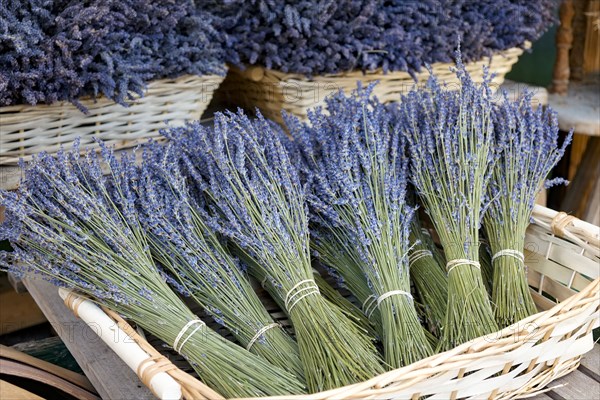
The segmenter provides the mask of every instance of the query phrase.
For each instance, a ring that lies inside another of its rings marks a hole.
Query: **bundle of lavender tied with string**
[[[404,153],[404,140],[399,130],[394,128],[390,113],[376,98],[370,98],[373,86],[364,89],[360,87],[347,98],[342,92],[326,99],[327,115],[320,109],[308,113],[310,124],[302,124],[291,116],[286,118],[288,128],[298,144],[304,163],[313,221],[334,238],[342,238],[355,248],[359,259],[360,271],[375,297],[373,306],[379,310],[382,326],[382,339],[386,364],[393,370],[431,355],[433,351],[418,318],[410,288],[408,257],[410,228],[415,209],[407,204],[408,161]],[[333,261],[330,267],[343,271],[345,266]]]
[[[181,292],[194,298],[220,324],[226,327],[247,350],[263,357],[273,364],[292,372],[300,381],[304,378],[297,345],[279,324],[275,323],[264,307],[241,268],[241,264],[230,254],[220,238],[207,225],[201,213],[203,200],[201,195],[191,193],[179,168],[172,144],[162,145],[154,143],[145,151],[140,176],[138,206],[143,227],[147,230],[150,249],[157,261],[171,273],[167,277],[169,282]]]
[[[6,221],[0,227],[0,238],[10,240],[14,253],[1,253],[1,267],[20,275],[40,275],[58,286],[69,287],[121,314],[170,345],[188,360],[204,382],[224,396],[235,397],[291,394],[303,392],[304,385],[291,374],[274,366],[221,337],[193,314],[167,284],[152,260],[146,234],[141,226],[135,206],[136,176],[133,156],[124,156],[119,162],[111,149],[102,146],[102,160],[92,150],[82,159],[76,142],[72,152],[60,151],[55,158],[45,153],[38,155],[24,170],[25,175],[18,192],[0,191],[0,205],[6,206]],[[101,163],[108,165],[109,177],[102,176]]]
[[[295,168],[292,164],[282,141],[287,139],[281,129],[260,116],[252,121],[240,111],[236,113],[216,114],[213,130],[196,123],[167,131],[166,135],[177,144],[181,155],[181,162],[187,169],[187,175],[196,187],[204,193],[208,202],[206,219],[209,226],[229,238],[237,250],[252,261],[249,265],[251,273],[270,287],[270,291],[282,303],[294,327],[308,387],[311,392],[321,391],[363,381],[383,371],[374,345],[369,337],[346,317],[341,311],[323,298],[313,278],[309,247],[308,217],[304,191]]]
[[[501,328],[512,324],[537,312],[537,308],[531,296],[525,271],[525,257],[523,251],[526,232],[537,195],[543,188],[567,182],[560,178],[546,181],[547,176],[562,156],[571,140],[572,132],[564,140],[561,147],[558,143],[559,126],[556,113],[549,108],[538,107],[536,111],[532,105],[532,92],[526,92],[516,101],[511,101],[505,92],[502,101],[494,108],[494,130],[500,156],[493,169],[492,177],[487,192],[490,204],[484,218],[484,228],[492,251],[493,277],[492,299],[497,323]]]
[[[495,161],[494,142],[492,124],[493,105],[489,74],[484,70],[484,82],[480,85],[475,84],[464,67],[459,51],[455,70],[460,83],[459,91],[454,91],[440,84],[432,75],[423,89],[414,89],[402,98],[402,103],[399,108],[400,124],[407,139],[411,165],[411,179],[437,231],[447,259],[446,267],[448,274],[448,299],[440,346],[445,350],[497,330],[491,305],[483,283],[480,269],[478,232],[485,209],[485,192],[491,176],[491,167]]]

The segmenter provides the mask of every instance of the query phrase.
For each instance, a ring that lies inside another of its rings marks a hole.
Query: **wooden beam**
[[[94,332],[90,327],[77,318],[73,314],[64,304],[58,294],[57,288],[46,281],[28,278],[23,281],[29,292],[36,301],[48,319],[101,397],[107,399],[124,399],[149,400],[155,398],[147,387],[143,385],[137,376]]]

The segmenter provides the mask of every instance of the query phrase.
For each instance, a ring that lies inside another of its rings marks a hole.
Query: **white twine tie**
[[[415,250],[413,253],[409,254],[409,268],[411,268],[414,263],[420,259],[425,258],[423,257],[433,256],[432,252],[428,250],[422,249],[420,250]]]
[[[503,249],[494,254],[492,258],[492,262],[498,258],[504,256],[512,257],[518,260],[522,263],[524,264],[524,260],[525,258],[523,253],[519,251],[511,249]]]
[[[467,259],[453,259],[455,260],[448,261],[446,265],[447,273],[450,273],[451,270],[458,266],[463,265],[470,265],[475,267],[480,270],[480,263],[476,261]]]
[[[382,301],[392,296],[398,295],[402,295],[407,297],[412,301],[414,300],[412,294],[408,292],[401,290],[394,290],[385,293],[378,297],[374,303],[375,305],[376,306],[372,307],[367,317],[370,318],[375,309],[379,307]]]
[[[303,299],[308,296],[315,294],[319,294],[319,290],[317,285],[313,279],[307,279],[299,282],[290,289],[287,293],[285,297],[285,307],[289,312]],[[306,284],[306,287],[300,287]]]
[[[198,319],[190,321],[181,329],[176,338],[173,345],[173,349],[178,353],[179,353],[185,344],[194,334],[196,332],[200,329],[205,326],[204,322]],[[182,341],[181,345],[178,346],[179,342],[182,338],[189,328],[195,324],[199,325]]]
[[[263,327],[259,330],[256,333],[245,348],[249,351],[253,345],[264,333],[273,328],[281,326],[277,323],[272,323]]]
[[[377,297],[373,295],[371,295],[367,297],[362,306],[363,311],[365,315],[367,315],[369,319],[376,306],[376,303]],[[370,309],[373,308],[373,310]]]

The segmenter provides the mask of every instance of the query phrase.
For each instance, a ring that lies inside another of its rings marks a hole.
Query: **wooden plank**
[[[25,293],[28,291],[27,290],[24,285],[21,278],[16,277],[15,275],[9,272],[7,275],[8,282],[17,294],[18,293]]]
[[[561,130],[566,131],[573,129],[575,133],[584,135],[595,136],[600,136],[600,95],[598,82],[592,79],[582,82],[570,82],[567,95],[551,94],[548,97],[548,103],[552,109],[558,113],[558,123]]]
[[[25,285],[52,325],[101,397],[107,399],[155,399],[150,390],[143,385],[137,376],[96,334],[89,326],[74,316],[72,312],[63,304],[56,287],[42,280],[28,278],[24,280]]]
[[[600,381],[600,345],[596,344],[593,349],[593,350],[583,355],[581,362],[580,370],[587,375]]]
[[[566,399],[600,399],[600,382],[598,382],[578,370],[575,370],[569,374],[553,382],[549,386],[554,389],[546,394],[550,397],[555,400]]]
[[[526,399],[531,400],[554,400],[546,393],[540,393],[542,394],[538,394],[532,397],[526,397]]]

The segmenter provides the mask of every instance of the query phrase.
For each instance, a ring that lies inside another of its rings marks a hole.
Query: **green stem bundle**
[[[431,238],[427,235],[423,233],[418,219],[414,218],[411,228],[410,240],[412,244],[409,253],[409,261],[411,278],[415,286],[424,309],[424,315],[427,320],[430,329],[436,336],[440,336],[446,308],[448,280],[442,269],[438,264],[434,254],[431,249]]]

